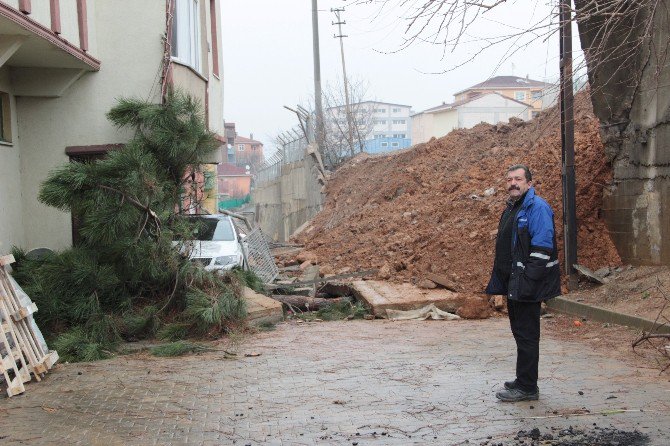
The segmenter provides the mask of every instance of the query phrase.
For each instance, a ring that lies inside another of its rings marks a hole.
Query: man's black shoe
[[[506,381],[504,384],[504,388],[508,390],[516,389],[517,388],[517,384],[516,380],[512,380],[514,381]]]
[[[535,392],[527,392],[517,388],[513,389],[505,389],[497,392],[496,395],[497,398],[504,402],[534,401],[539,399],[539,392],[536,388]]]
[[[504,382],[504,388],[508,390],[517,389],[518,387],[516,380],[512,380],[514,381],[508,381]],[[539,392],[539,387],[536,387],[537,392]]]

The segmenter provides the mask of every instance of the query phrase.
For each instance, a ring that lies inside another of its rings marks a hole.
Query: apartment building
[[[40,203],[37,198],[40,185],[52,169],[71,160],[83,160],[102,156],[126,142],[130,136],[114,127],[104,116],[122,97],[137,97],[160,103],[165,89],[169,85],[185,90],[201,101],[210,131],[223,135],[221,57],[219,36],[220,24],[220,0],[0,0],[0,103],[2,130],[0,137],[0,253],[7,253],[13,244],[30,249],[35,247],[64,248],[72,243],[71,216]]]
[[[360,134],[360,140],[364,141],[364,145],[366,153],[378,153],[396,150],[408,147],[412,144],[411,137],[411,106],[407,105],[375,101],[363,101],[350,106],[356,129]],[[346,128],[346,106],[341,106],[327,108],[326,113],[326,125],[330,127],[331,131],[341,131]],[[357,140],[359,135],[355,135]]]

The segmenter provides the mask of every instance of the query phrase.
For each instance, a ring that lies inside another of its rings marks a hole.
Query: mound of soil
[[[531,168],[536,192],[548,201],[554,209],[561,263],[563,247],[560,122],[558,108],[545,110],[533,121],[511,120],[506,124],[491,125],[482,123],[471,129],[462,129],[404,151],[382,156],[359,155],[335,172],[328,183],[325,207],[296,238],[317,258],[323,273],[336,273],[344,270],[377,268],[381,279],[418,282],[430,273],[448,278],[464,293],[481,293],[487,283],[492,265],[497,223],[507,198],[505,176],[507,167],[517,163],[527,164]],[[600,214],[603,188],[611,182],[612,173],[599,136],[599,122],[592,112],[591,103],[586,93],[581,93],[575,99],[575,152],[576,160],[579,263],[593,269],[618,266],[621,262]]]

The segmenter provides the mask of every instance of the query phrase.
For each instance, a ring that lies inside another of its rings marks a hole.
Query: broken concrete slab
[[[398,284],[380,281],[354,281],[351,286],[354,296],[371,310],[374,315],[381,317],[386,317],[386,309],[405,311],[419,309],[431,304],[431,303],[441,310],[453,313],[463,304],[464,298],[457,293],[442,289],[420,289],[410,284]]]
[[[598,276],[592,271],[586,267],[578,264],[574,264],[573,266],[577,272],[588,280],[594,283],[601,284],[606,284],[609,280],[603,277]]]
[[[281,302],[279,302],[264,295],[257,293],[249,288],[245,287],[243,290],[243,296],[246,302],[247,308],[247,321],[250,326],[257,326],[266,323],[275,323],[283,320],[283,311]]]

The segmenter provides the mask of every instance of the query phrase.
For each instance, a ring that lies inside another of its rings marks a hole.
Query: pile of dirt
[[[382,156],[361,155],[353,159],[333,174],[328,184],[325,207],[297,237],[317,259],[323,273],[377,268],[381,279],[417,283],[431,273],[450,279],[462,293],[481,294],[488,280],[492,263],[497,224],[507,198],[505,181],[506,167],[523,162],[531,167],[536,192],[548,201],[554,209],[561,263],[563,244],[560,122],[557,107],[545,111],[532,121],[512,120],[507,124],[480,124],[473,128],[456,130],[447,135],[404,151]],[[588,94],[582,93],[575,97],[575,145],[577,193],[579,263],[593,269],[619,266],[621,261],[600,215],[603,188],[611,182],[612,174],[599,134],[599,122],[593,113]]]

